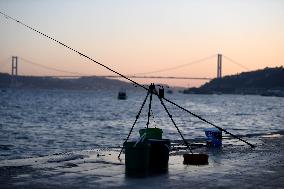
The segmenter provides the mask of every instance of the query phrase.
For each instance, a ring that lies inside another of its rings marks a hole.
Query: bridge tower
[[[217,78],[222,78],[222,54],[218,54],[217,57]]]
[[[18,68],[18,57],[16,56],[12,56],[12,63],[11,78],[11,87],[13,87],[17,84]]]

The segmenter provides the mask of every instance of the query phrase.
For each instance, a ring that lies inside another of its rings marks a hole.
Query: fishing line
[[[23,26],[47,38],[57,43],[66,48],[95,63],[118,75],[125,79],[142,88],[151,93],[151,90],[135,81],[118,72],[103,64],[97,61],[81,52],[67,45],[44,33],[43,33],[36,29],[28,25],[27,25],[19,20],[16,19],[0,11],[0,14],[5,17],[3,18],[10,19]],[[164,99],[167,102],[173,105],[196,117],[206,123],[215,127],[221,131],[224,131],[225,133],[230,135],[247,144],[253,148],[255,147],[254,145],[240,138],[224,129],[208,121],[194,113],[186,109],[172,101],[167,99],[163,97],[164,98],[159,98],[160,100]],[[159,97],[159,96],[157,92],[153,91],[152,93],[157,96]]]

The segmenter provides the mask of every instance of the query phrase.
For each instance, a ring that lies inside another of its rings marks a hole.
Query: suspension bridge
[[[154,70],[147,72],[132,74],[127,75],[128,78],[151,79],[164,79],[187,80],[211,80],[215,78],[203,77],[178,76],[166,76],[154,75],[158,73],[166,72],[191,66],[195,64],[201,63],[205,61],[211,60],[217,58],[217,71],[216,78],[222,78],[222,66],[223,58],[230,62],[235,64],[245,70],[249,70],[248,68],[237,62],[227,56],[220,54],[216,54],[214,55],[208,56],[204,58],[189,62],[189,63],[177,65],[173,67],[170,67],[157,70]],[[35,62],[22,57],[16,56],[12,56],[12,58],[9,58],[4,61],[0,62],[0,68],[5,65],[11,62],[11,71],[10,75],[12,80],[16,80],[17,76],[31,76],[33,75],[20,74],[19,65],[23,66],[27,64],[47,70],[51,71],[55,71],[61,73],[61,75],[43,75],[40,77],[67,78],[90,77],[92,76],[110,78],[119,78],[122,76],[116,75],[88,75],[77,72],[73,72],[65,70],[59,69]]]

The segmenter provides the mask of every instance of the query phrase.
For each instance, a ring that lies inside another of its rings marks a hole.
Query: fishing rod
[[[127,80],[149,92],[151,92],[150,89],[149,89],[141,84],[116,71],[105,65],[99,62],[75,49],[67,45],[44,33],[43,33],[36,29],[6,14],[1,11],[0,10],[0,14],[6,18],[12,20],[21,25],[45,37],[53,41],[70,50],[99,65],[116,74]],[[164,100],[173,105],[181,109],[204,122],[213,126],[221,131],[223,131],[227,134],[228,134],[237,139],[247,144],[251,147],[253,148],[256,146],[252,144],[237,136],[218,126],[206,120],[200,116],[186,109],[172,101],[163,97]],[[156,92],[152,92],[154,95],[159,96]]]

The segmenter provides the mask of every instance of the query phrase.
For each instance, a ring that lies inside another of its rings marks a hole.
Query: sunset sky
[[[284,65],[284,0],[171,0],[80,0],[0,0],[0,11],[5,13],[51,36],[88,55],[98,61],[126,75],[147,72],[174,67],[207,57],[216,55],[206,61],[171,71],[149,74],[157,76],[212,77],[216,77],[217,65],[217,53],[224,55],[252,70]],[[88,75],[111,75],[112,73],[53,42],[1,16],[0,21],[0,72],[11,72],[11,56],[17,56],[50,67],[71,72],[78,72]],[[19,75],[65,75],[62,73],[44,69],[27,63],[20,59],[19,70]],[[205,81],[187,80],[150,80],[134,79],[142,83],[152,82],[159,83],[165,83],[178,86],[198,86]],[[223,58],[223,75],[239,73],[247,70]]]

